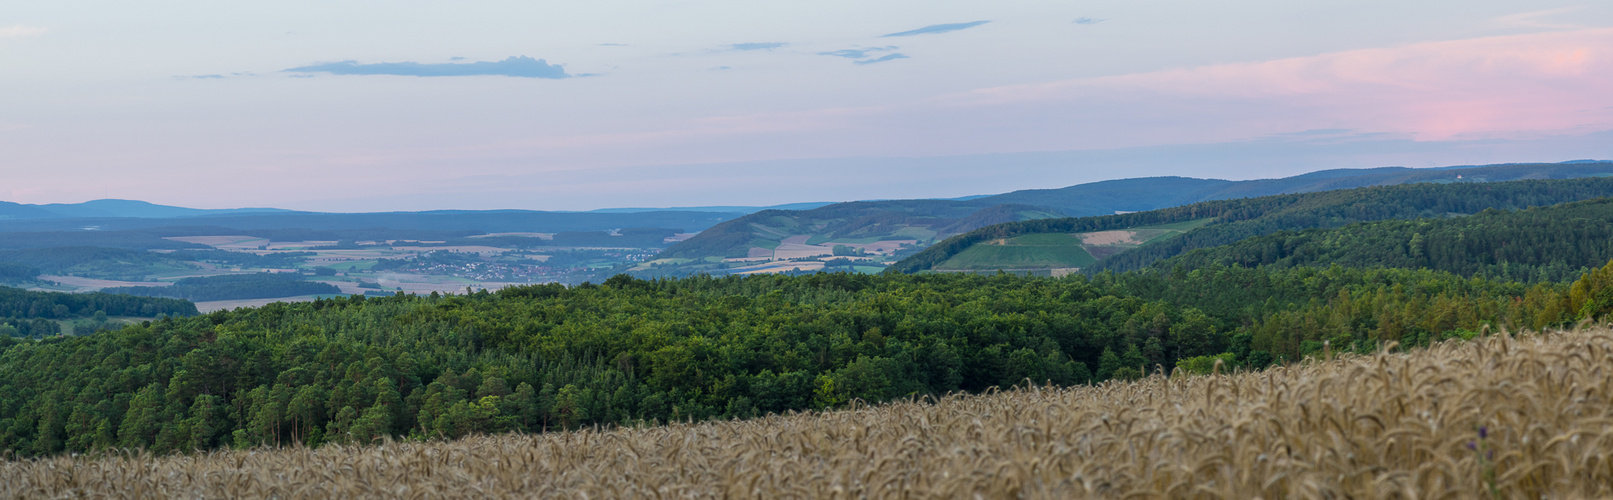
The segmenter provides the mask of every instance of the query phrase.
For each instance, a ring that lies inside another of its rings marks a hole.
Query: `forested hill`
[[[1425,169],[1395,167],[1327,170],[1284,178],[1237,181],[1175,177],[1136,178],[1096,182],[1055,189],[1034,189],[964,200],[896,200],[842,203],[809,210],[767,210],[715,225],[692,238],[669,247],[658,258],[663,259],[698,260],[749,257],[756,251],[775,248],[779,242],[792,236],[801,236],[812,242],[866,243],[877,240],[909,240],[918,248],[986,225],[1064,216],[1100,216],[1122,211],[1148,211],[1205,201],[1410,183],[1493,182],[1527,179],[1560,179],[1613,175],[1613,162],[1575,162],[1556,164],[1516,164]],[[677,262],[680,267],[701,263]],[[696,271],[719,271],[702,268]]]
[[[1498,182],[1520,180],[1558,179],[1613,175],[1613,162],[1582,162],[1544,164],[1516,164],[1430,168],[1387,167],[1366,169],[1338,169],[1318,171],[1284,178],[1237,181],[1167,177],[1125,179],[1084,184],[1064,188],[1023,190],[972,200],[979,203],[992,204],[1008,203],[1053,208],[1071,216],[1107,215],[1117,211],[1145,211],[1206,201],[1415,183],[1440,182]]]
[[[31,341],[0,338],[0,450],[25,456],[130,448],[160,453],[269,444],[369,443],[386,437],[441,438],[479,432],[540,431],[591,425],[737,417],[959,391],[981,391],[1029,381],[1068,384],[1138,377],[1159,367],[1208,372],[1216,362],[1255,368],[1321,351],[1326,341],[1336,350],[1372,351],[1385,341],[1413,347],[1444,338],[1471,337],[1486,327],[1533,328],[1558,325],[1613,312],[1612,264],[1575,283],[1526,286],[1423,270],[1208,268],[1180,273],[1137,272],[1059,279],[954,274],[763,276],[645,281],[619,276],[597,286],[540,285],[460,296],[351,297],[170,318],[92,335]]]
[[[1613,196],[1613,178],[1598,177],[1577,179],[1517,181],[1492,183],[1411,184],[1205,202],[1154,211],[1095,217],[1049,219],[1008,223],[985,227],[936,244],[891,266],[888,272],[914,272],[928,270],[977,244],[1032,234],[1092,232],[1197,221],[1203,225],[1173,237],[1161,239],[1098,260],[1088,271],[1141,269],[1156,261],[1196,249],[1213,247],[1279,231],[1313,228],[1334,228],[1357,222],[1393,219],[1409,219],[1472,214],[1488,209],[1511,210]]]
[[[1287,231],[1245,239],[1228,245],[1198,250],[1155,262],[1152,267],[1168,270],[1180,265],[1190,269],[1223,265],[1288,267],[1339,265],[1357,267],[1427,268],[1455,273],[1526,282],[1571,280],[1613,259],[1613,197],[1514,211],[1487,210],[1470,216],[1358,223],[1335,229]]]
[[[796,235],[809,237],[811,241],[876,241],[882,239],[912,239],[926,242],[934,237],[960,233],[996,223],[1057,216],[1058,212],[1028,206],[1010,205],[988,206],[973,202],[957,202],[945,200],[901,200],[841,203],[803,211],[775,210],[762,211],[719,224],[665,250],[658,258],[701,259],[707,257],[746,257],[751,248],[776,246],[782,240]]]
[[[176,316],[189,316],[198,314],[194,304],[187,301],[168,298],[155,298],[103,293],[92,293],[76,294],[56,292],[37,292],[8,287],[0,287],[0,317],[63,319],[90,316],[97,312],[103,312],[108,315],[119,316],[151,317],[159,315]]]

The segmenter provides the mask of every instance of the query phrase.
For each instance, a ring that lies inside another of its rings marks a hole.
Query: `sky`
[[[717,1],[286,1],[269,2],[8,0],[0,13],[0,201],[61,204],[113,197],[197,208],[271,207],[342,212],[450,209],[586,210],[599,208],[777,204],[808,201],[958,197],[1156,175],[1233,179],[1280,177],[1329,168],[1414,167],[1613,158],[1613,1],[1398,0],[1096,1],[1047,0]]]

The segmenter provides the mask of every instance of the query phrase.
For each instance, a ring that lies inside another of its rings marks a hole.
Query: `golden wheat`
[[[448,442],[396,442],[378,446],[234,451],[163,457],[135,453],[0,462],[0,497],[75,498],[177,497],[186,498],[466,497],[663,498],[1457,498],[1581,498],[1613,496],[1613,331],[1603,329],[1446,343],[1407,354],[1375,354],[1232,375],[1164,377],[1067,389],[1029,388],[1010,392],[735,421],[529,435],[483,436]]]

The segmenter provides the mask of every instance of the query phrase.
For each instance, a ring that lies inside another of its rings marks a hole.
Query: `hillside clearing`
[[[1066,389],[1041,388],[740,421],[472,438],[449,442],[396,442],[370,447],[230,451],[162,457],[131,453],[0,462],[0,497],[215,497],[260,498],[390,497],[531,496],[578,498],[679,497],[807,498],[921,497],[978,498],[1416,498],[1426,497],[1583,498],[1613,495],[1613,370],[1613,331],[1599,330],[1447,342],[1408,354],[1382,353],[1231,375],[1163,377]]]
[[[1076,268],[1089,266],[1097,260],[1082,247],[1076,245],[1056,246],[987,245],[974,246],[960,253],[936,268],[940,270],[975,270],[1020,269]]]

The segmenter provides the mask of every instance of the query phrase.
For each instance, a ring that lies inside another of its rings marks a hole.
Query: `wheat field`
[[[1141,381],[1062,389],[1040,388],[736,421],[525,435],[483,436],[448,442],[395,442],[376,446],[232,451],[160,457],[134,453],[0,462],[0,498],[325,498],[329,497],[778,498],[1613,498],[1613,332],[1606,328],[1449,342],[1409,353],[1343,357],[1252,373],[1146,378]]]

